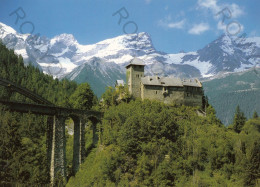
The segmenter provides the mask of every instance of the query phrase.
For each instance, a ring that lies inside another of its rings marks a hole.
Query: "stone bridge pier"
[[[65,124],[65,120],[69,117],[73,118],[74,124],[73,156],[73,160],[72,171],[74,176],[79,169],[80,165],[84,160],[85,155],[86,157],[85,148],[85,126],[87,121],[84,117],[76,116],[68,116],[58,115],[54,116],[48,117],[47,124],[47,153],[48,165],[50,173],[50,178],[52,185],[56,178],[62,177],[67,182],[66,159],[66,147]],[[96,135],[96,125],[98,121],[94,118],[90,118],[93,124],[93,145],[97,144],[98,138]]]
[[[50,176],[51,183],[53,184],[56,178],[62,177],[65,181],[67,180],[66,161],[66,145],[65,126],[65,122],[66,118],[67,117],[59,115],[61,116],[57,116],[49,117],[48,121],[47,134],[47,157],[49,166]]]
[[[74,176],[79,169],[80,164],[83,163],[85,155],[85,128],[86,120],[78,118],[79,117],[73,117],[74,125],[74,134],[73,151],[73,164],[72,168],[73,174]]]

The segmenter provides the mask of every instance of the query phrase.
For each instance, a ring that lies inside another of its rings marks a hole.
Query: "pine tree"
[[[233,127],[235,132],[240,133],[242,129],[245,124],[246,120],[246,118],[243,112],[241,111],[239,105],[238,107],[237,105],[236,110],[233,122]]]
[[[246,171],[245,185],[249,186],[254,185],[255,185],[257,179],[259,179],[260,175],[260,159],[259,161],[260,155],[260,145],[258,141],[254,142],[252,151],[251,152],[249,162],[246,169],[247,173]]]
[[[257,119],[259,117],[256,111],[255,112],[254,110],[253,119]]]
[[[203,93],[202,98],[202,109],[206,111],[206,109],[209,105],[208,98],[206,95],[205,97],[204,90],[202,87],[202,95]]]
[[[71,94],[70,100],[70,104],[75,108],[85,110],[89,110],[93,105],[94,94],[90,87],[90,85],[88,83],[84,83],[78,86],[78,87],[72,95]]]

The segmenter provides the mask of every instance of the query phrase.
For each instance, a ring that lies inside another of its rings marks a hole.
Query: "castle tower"
[[[135,97],[141,97],[141,78],[144,77],[144,67],[145,65],[142,60],[138,59],[139,58],[135,58],[130,61],[130,62],[126,67],[126,78],[128,87],[130,94],[131,94]]]

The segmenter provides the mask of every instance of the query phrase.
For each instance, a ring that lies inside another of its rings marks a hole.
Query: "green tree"
[[[118,96],[114,88],[110,86],[111,87],[107,87],[105,92],[103,93],[101,97],[105,107],[107,107],[111,106],[116,105],[116,100]]]
[[[205,97],[203,86],[202,89],[202,95],[203,93],[202,98],[202,110],[206,110],[209,105],[208,97],[206,95]]]
[[[6,111],[6,108],[0,105],[0,177],[2,185],[16,183],[16,185],[29,186],[41,186],[49,183],[49,173],[46,154],[46,116],[30,114],[23,114]],[[59,81],[58,79],[53,79],[53,77],[45,74],[38,69],[29,64],[25,67],[22,57],[15,54],[13,50],[9,50],[0,41],[0,76],[32,91],[50,101],[56,105],[67,106],[66,98],[69,98],[72,93],[77,89],[77,83],[66,80]],[[12,93],[0,86],[0,98],[10,99],[12,101],[17,101],[29,103],[32,103],[33,101],[20,94],[14,92]]]
[[[253,118],[256,119],[258,118],[258,115],[256,111],[254,111]]]
[[[94,102],[93,100],[94,98],[94,94],[90,87],[91,86],[87,83],[82,83],[84,84],[80,84],[75,91],[71,96],[69,100],[70,103],[72,107],[79,109],[86,110],[88,110],[92,108]]]
[[[238,107],[237,105],[236,110],[233,122],[233,128],[235,132],[240,133],[242,129],[245,124],[246,120],[246,118],[243,112],[241,111],[239,105]]]
[[[257,142],[254,142],[252,151],[251,152],[249,155],[250,156],[248,166],[247,164],[246,171],[247,171],[246,174],[245,184],[249,186],[249,185],[253,185],[257,182],[255,181],[260,178],[260,159],[259,161],[260,155],[260,143],[256,141]]]

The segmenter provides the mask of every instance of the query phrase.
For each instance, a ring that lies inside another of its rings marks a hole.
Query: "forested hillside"
[[[8,50],[4,45],[0,44],[0,76],[5,79],[9,80],[38,94],[55,104],[62,106],[68,106],[68,100],[69,96],[73,93],[77,86],[76,82],[69,81],[65,79],[61,81],[57,79],[53,79],[53,77],[49,75],[44,74],[39,70],[33,66],[24,66],[23,60],[21,56],[18,57],[13,50]],[[17,94],[13,94],[11,99],[15,99],[17,101],[22,101],[26,100],[22,96]],[[2,87],[0,87],[0,94],[5,97],[11,95]]]
[[[46,116],[42,116],[30,114],[11,113],[4,110],[3,106],[0,106],[0,178],[1,184],[25,184],[26,186],[30,186],[49,183],[49,177],[47,169],[46,152]],[[4,45],[0,44],[0,77],[7,79],[29,89],[42,96],[56,105],[65,106],[69,106],[69,96],[77,89],[77,84],[71,81],[54,79],[50,76],[44,74],[34,67],[32,66],[24,66],[22,57],[14,54],[13,50],[8,50]],[[12,93],[0,85],[0,98],[5,99],[9,99],[17,101],[33,102],[21,95],[16,93]]]
[[[214,107],[217,113],[217,117],[226,125],[232,124],[232,119],[237,105],[239,105],[241,109],[245,114],[248,118],[252,116],[254,111],[260,112],[260,68],[253,68],[245,72],[235,73],[214,79],[212,80],[203,82],[204,90],[209,99],[210,104]]]
[[[87,154],[85,160],[76,176],[71,176],[72,155],[73,147],[73,135],[67,134],[67,152],[68,186],[173,186],[249,186],[260,185],[260,119],[256,113],[247,120],[238,107],[235,116],[229,116],[234,119],[231,126],[225,127],[216,117],[214,109],[210,105],[206,110],[206,116],[198,115],[198,108],[174,105],[167,105],[153,101],[147,101],[133,100],[124,88],[115,90],[111,87],[104,93],[102,102],[97,103],[89,85],[84,83],[78,87],[76,83],[65,80],[60,81],[42,73],[37,69],[31,66],[24,67],[22,58],[16,56],[12,50],[7,50],[4,45],[0,45],[0,72],[2,77],[17,83],[37,93],[57,105],[88,109],[94,104],[94,108],[104,112],[104,118],[97,128],[99,139],[98,144],[93,148],[91,140],[92,135],[90,125],[86,129],[86,144]],[[0,106],[0,185],[9,185],[41,186],[49,183],[49,172],[47,168],[46,151],[46,116],[42,116],[30,114],[23,114],[5,111],[4,106]],[[0,97],[11,100],[32,102],[17,94],[10,95],[9,91],[0,86]]]
[[[111,106],[105,113],[104,119],[100,128],[102,132],[100,135],[99,146],[90,153],[77,174],[69,180],[68,186],[177,186],[250,186],[256,184],[256,180],[260,178],[260,119],[256,117],[244,123],[239,123],[240,119],[238,116],[234,123],[234,127],[226,128],[215,116],[214,109],[209,106],[207,110],[207,117],[202,117],[198,116],[196,108],[181,106],[167,106],[161,103],[149,101],[143,101],[136,100],[129,103],[122,103],[117,106]],[[240,129],[239,133],[233,131],[237,128]]]

